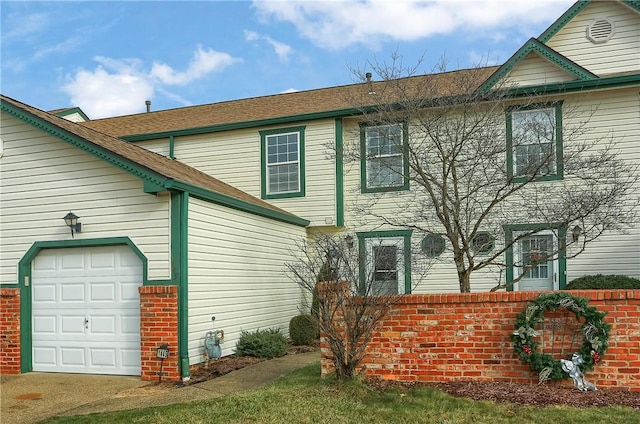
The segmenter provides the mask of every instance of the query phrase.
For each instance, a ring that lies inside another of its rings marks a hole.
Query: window
[[[438,257],[444,252],[446,245],[445,240],[442,236],[430,234],[430,235],[425,236],[421,242],[421,248],[423,252],[427,257],[432,258]]]
[[[473,251],[479,254],[486,254],[492,251],[495,245],[493,236],[489,232],[480,231],[475,235],[471,241],[471,244]]]
[[[406,190],[409,188],[408,177],[408,164],[406,160],[407,137],[405,124],[391,124],[393,125],[361,126],[361,179],[362,193],[372,192]]]
[[[548,105],[529,106],[525,108],[514,108],[507,111],[507,162],[509,177],[515,179],[534,176],[536,180],[549,180],[562,178],[562,125],[561,102]]]
[[[305,127],[296,127],[273,130],[260,131],[261,139],[261,194],[263,199],[285,198],[292,197],[305,197],[304,152],[304,133]]]
[[[360,252],[364,252],[364,260],[360,262],[360,286],[361,292],[371,295],[400,294],[410,293],[411,272],[410,267],[410,246],[411,230],[401,230],[399,231],[379,231],[367,233],[358,233]]]

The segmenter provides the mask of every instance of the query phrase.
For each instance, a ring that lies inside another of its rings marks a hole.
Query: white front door
[[[140,312],[138,287],[142,285],[142,262],[128,246],[106,246],[102,247],[85,247],[41,250],[32,263],[32,356],[34,371],[100,374],[140,375]]]
[[[518,243],[519,262],[521,265],[520,272],[524,271],[524,275],[519,282],[519,290],[533,290],[537,291],[554,290],[554,281],[555,271],[554,262],[551,258],[554,251],[554,236],[551,234],[537,234],[522,239]]]

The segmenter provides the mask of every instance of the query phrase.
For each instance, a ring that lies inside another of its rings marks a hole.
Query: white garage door
[[[140,320],[138,287],[142,285],[142,265],[140,260],[127,245],[102,247],[55,249],[42,250],[32,263],[32,355],[33,371],[101,374],[140,375]]]

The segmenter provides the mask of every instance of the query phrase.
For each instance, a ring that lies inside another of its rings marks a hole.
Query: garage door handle
[[[89,321],[86,317],[84,321],[85,329],[88,329],[88,325]]]

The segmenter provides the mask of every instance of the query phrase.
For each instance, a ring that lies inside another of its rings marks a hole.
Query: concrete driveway
[[[129,391],[134,392],[141,387],[149,385],[149,382],[141,381],[139,377],[46,373],[34,373],[8,376],[4,375],[0,377],[1,400],[0,405],[0,421],[4,424],[16,424],[33,423],[52,416],[61,415],[82,405],[90,404],[101,400],[110,398]]]
[[[174,383],[141,381],[138,377],[51,373],[39,373],[35,372],[18,375],[0,375],[0,424],[31,424],[51,417],[63,415],[74,415],[158,406],[215,398],[258,388],[271,383],[290,372],[320,359],[319,351],[314,352],[292,355],[261,362],[208,381],[179,388]]]

